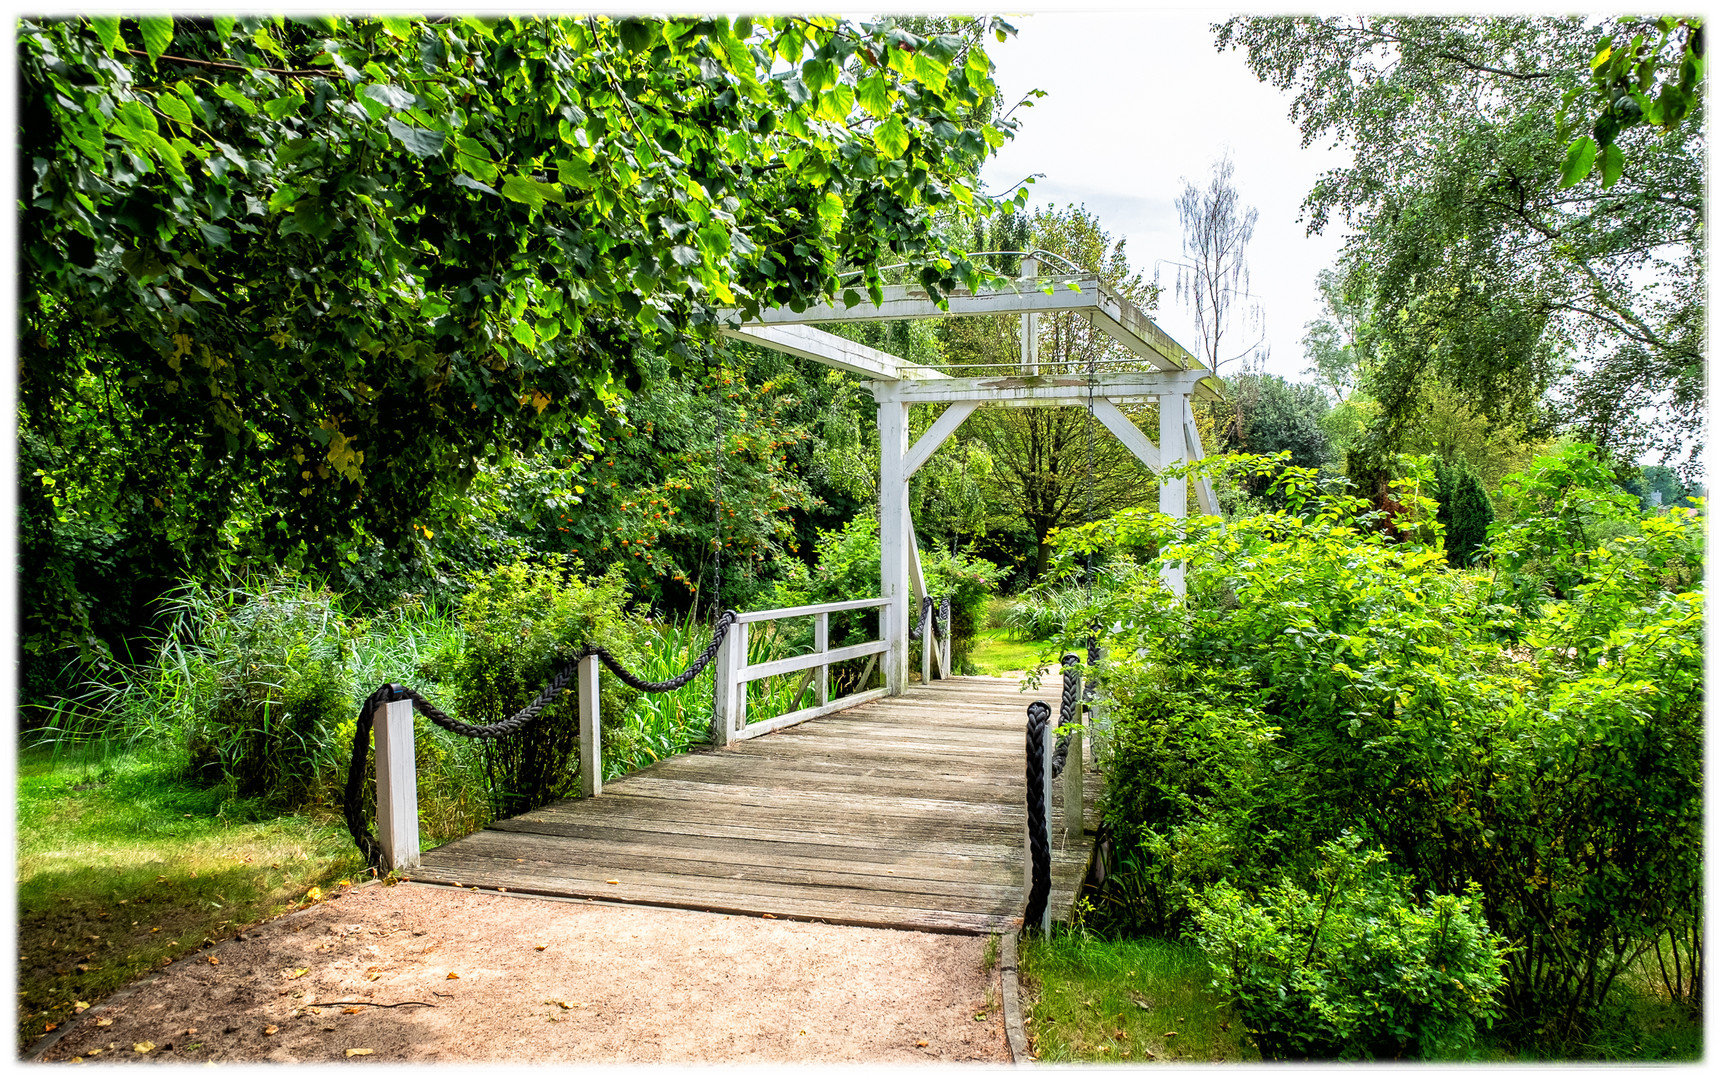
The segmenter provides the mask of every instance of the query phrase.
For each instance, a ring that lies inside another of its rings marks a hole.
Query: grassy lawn
[[[17,815],[18,1045],[20,1052],[75,1013],[152,970],[340,887],[364,869],[341,819],[279,815],[226,797],[224,788],[202,789],[179,779],[173,767],[127,754],[23,750],[18,758]]]
[[[1148,939],[1110,940],[1057,931],[1048,939],[1025,937],[1020,944],[1020,968],[1027,996],[1026,1017],[1031,1048],[1040,1062],[1187,1063],[1260,1061],[1254,1046],[1207,987],[1207,963],[1194,946]]]
[[[1011,638],[1007,630],[993,628],[978,631],[969,658],[981,675],[1010,677],[1021,677],[1056,649],[1055,643],[1050,641],[1021,641]]]

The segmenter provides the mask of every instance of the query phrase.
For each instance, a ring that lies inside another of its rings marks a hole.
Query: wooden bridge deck
[[[909,691],[719,750],[682,755],[606,784],[600,797],[561,801],[424,853],[422,866],[408,875],[413,881],[867,926],[966,933],[996,932],[1020,926],[1023,905],[1025,708],[1036,697],[1056,703],[1055,681],[1038,694],[1018,692],[1015,680],[968,677],[912,685]],[[1067,917],[1092,853],[1092,834],[1074,844],[1062,842],[1062,812],[1055,812],[1053,913]],[[1089,772],[1090,804],[1098,783]]]

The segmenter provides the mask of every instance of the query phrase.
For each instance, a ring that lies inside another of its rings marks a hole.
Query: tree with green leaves
[[[21,572],[51,585],[25,594],[26,647],[92,646],[83,536],[142,584],[245,561],[328,571],[379,540],[391,548],[428,542],[432,508],[493,463],[551,436],[596,449],[657,355],[682,368],[702,362],[724,314],[878,292],[878,262],[907,260],[934,295],[983,276],[930,226],[934,215],[988,211],[971,178],[1012,126],[985,122],[996,89],[982,38],[1010,30],[997,19],[961,20],[956,31],[924,38],[894,25],[829,18],[168,18],[25,18],[18,23],[20,211],[20,423],[35,435],[20,460]],[[843,289],[837,273],[852,266],[862,275]]]
[[[1702,18],[1665,16],[1601,36],[1590,64],[1590,85],[1567,90],[1556,118],[1562,132],[1581,125],[1583,114],[1593,110],[1596,115],[1589,132],[1571,141],[1562,170],[1561,187],[1571,187],[1587,178],[1599,163],[1601,187],[1611,187],[1624,173],[1625,158],[1616,136],[1641,124],[1670,130],[1678,126],[1699,104],[1707,65]],[[1583,104],[1575,126],[1571,109],[1575,101]]]
[[[1649,449],[1693,455],[1701,443],[1705,404],[1703,249],[1705,139],[1699,100],[1685,123],[1665,130],[1644,124],[1618,131],[1622,170],[1612,184],[1561,188],[1568,136],[1553,121],[1568,93],[1586,86],[1598,31],[1594,20],[1576,17],[1238,17],[1216,27],[1219,48],[1242,48],[1255,75],[1294,96],[1291,111],[1307,144],[1322,140],[1349,152],[1353,161],[1324,175],[1303,203],[1311,231],[1339,219],[1352,230],[1344,255],[1346,292],[1369,311],[1365,385],[1381,405],[1373,454],[1381,461],[1419,411],[1428,376],[1461,395],[1483,417],[1535,425],[1540,413],[1623,458]],[[1600,32],[1628,38],[1635,19],[1607,19]]]

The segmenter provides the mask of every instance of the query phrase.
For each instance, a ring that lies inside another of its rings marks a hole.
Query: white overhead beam
[[[948,377],[935,369],[913,364],[893,355],[810,326],[800,325],[765,326],[748,325],[723,330],[724,336],[762,346],[869,378],[895,380],[907,378],[922,379],[942,379]]]
[[[875,381],[869,386],[877,402],[894,401],[916,403],[971,400],[990,403],[1038,401],[1047,404],[1085,404],[1090,396],[1112,398],[1138,396],[1153,397],[1168,393],[1190,394],[1206,388],[1200,385],[1206,380],[1203,372],[1110,372],[1089,376],[1081,373],[1057,375],[1007,375],[926,380]]]
[[[1021,278],[1011,288],[973,293],[960,289],[944,294],[945,305],[942,309],[920,285],[884,286],[880,303],[874,305],[869,297],[850,307],[831,303],[811,305],[799,312],[780,307],[763,310],[754,323],[772,325],[946,317],[962,315],[1015,314],[1079,310],[1107,334],[1156,368],[1168,370],[1201,369],[1200,361],[1160,329],[1132,303],[1103,286],[1096,275],[1083,275],[1059,278]]]
[[[905,466],[907,475],[911,478],[981,403],[977,400],[953,401],[925,433],[917,440],[909,451]]]
[[[1159,450],[1111,400],[1096,397],[1093,402],[1093,413],[1095,418],[1101,421],[1143,464],[1156,473],[1161,470],[1161,456]]]

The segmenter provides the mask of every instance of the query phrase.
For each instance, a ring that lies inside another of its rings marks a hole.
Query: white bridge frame
[[[1092,407],[1094,416],[1155,474],[1205,456],[1190,404],[1192,398],[1219,399],[1223,384],[1131,302],[1104,286],[1095,274],[1041,276],[1036,259],[1024,257],[1021,276],[1000,289],[949,292],[942,307],[923,288],[912,285],[886,286],[879,303],[812,305],[799,312],[783,307],[767,309],[745,324],[733,313],[724,335],[865,377],[877,405],[880,437],[881,652],[886,694],[901,695],[908,685],[911,614],[926,591],[908,499],[908,480],[980,405]],[[1022,345],[1020,371],[995,377],[955,377],[823,331],[810,324],[1002,314],[1020,316]],[[1040,313],[1076,311],[1154,370],[1079,374],[1040,374],[1036,325]],[[1187,479],[1161,476],[1159,511],[1176,518],[1187,517]],[[1139,430],[1118,405],[1149,401],[1159,404],[1158,443]],[[912,404],[946,402],[946,409],[912,446],[909,441],[909,411]],[[1197,478],[1195,496],[1203,513],[1219,513],[1210,482]],[[1162,572],[1169,587],[1182,596],[1185,582],[1181,565],[1169,565]]]

